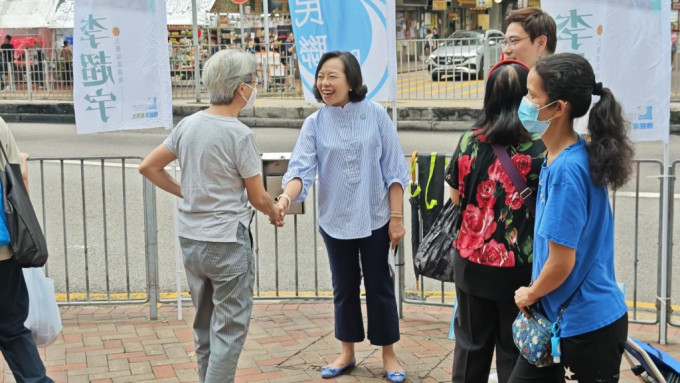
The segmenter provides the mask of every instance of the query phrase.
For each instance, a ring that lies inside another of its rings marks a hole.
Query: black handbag
[[[36,267],[41,267],[46,263],[48,256],[47,245],[22,177],[20,165],[10,163],[2,143],[0,141],[0,149],[5,160],[5,166],[4,171],[0,170],[0,181],[2,185],[2,194],[3,206],[6,216],[6,222],[10,237],[10,246],[14,259],[23,268]]]
[[[454,235],[460,224],[461,217],[459,204],[454,204],[448,197],[446,202],[439,213],[430,230],[423,239],[414,258],[414,265],[418,274],[445,282],[454,282],[454,261],[457,250],[453,245]]]

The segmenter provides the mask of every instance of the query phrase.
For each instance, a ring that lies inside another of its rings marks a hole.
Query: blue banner
[[[313,93],[316,69],[321,56],[328,51],[349,51],[356,57],[361,65],[363,78],[368,90],[367,98],[377,101],[396,100],[396,65],[395,0],[290,0],[289,4],[304,95],[307,102],[316,102]]]

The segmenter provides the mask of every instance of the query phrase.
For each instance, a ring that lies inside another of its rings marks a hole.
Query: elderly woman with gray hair
[[[140,172],[158,187],[181,198],[178,210],[178,234],[183,253],[187,279],[196,313],[193,325],[200,382],[233,382],[239,356],[245,340],[252,311],[254,274],[254,258],[249,227],[253,212],[248,203],[268,216],[273,224],[281,225],[281,211],[264,189],[260,169],[260,159],[253,132],[236,118],[242,109],[252,107],[257,92],[256,59],[250,54],[238,51],[223,50],[212,56],[205,64],[202,79],[210,94],[210,107],[185,118],[175,127],[167,139],[147,156],[140,166]],[[164,168],[177,158],[182,169],[181,182],[173,178]]]

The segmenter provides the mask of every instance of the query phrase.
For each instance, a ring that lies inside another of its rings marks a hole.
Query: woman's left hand
[[[402,218],[394,218],[394,217],[390,219],[388,231],[391,242],[394,246],[398,245],[405,234],[405,231]]]
[[[530,287],[521,287],[517,289],[514,296],[517,307],[524,313],[526,317],[530,316],[528,311],[526,308],[536,303],[540,297],[535,296]]]

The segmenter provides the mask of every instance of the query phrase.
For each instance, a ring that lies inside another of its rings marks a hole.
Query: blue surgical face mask
[[[542,108],[528,100],[525,96],[523,98],[518,109],[518,116],[522,124],[527,131],[533,134],[537,134],[541,136],[547,131],[551,121],[554,117],[544,121],[538,120],[538,117],[540,110],[554,104],[558,100],[546,105]]]

